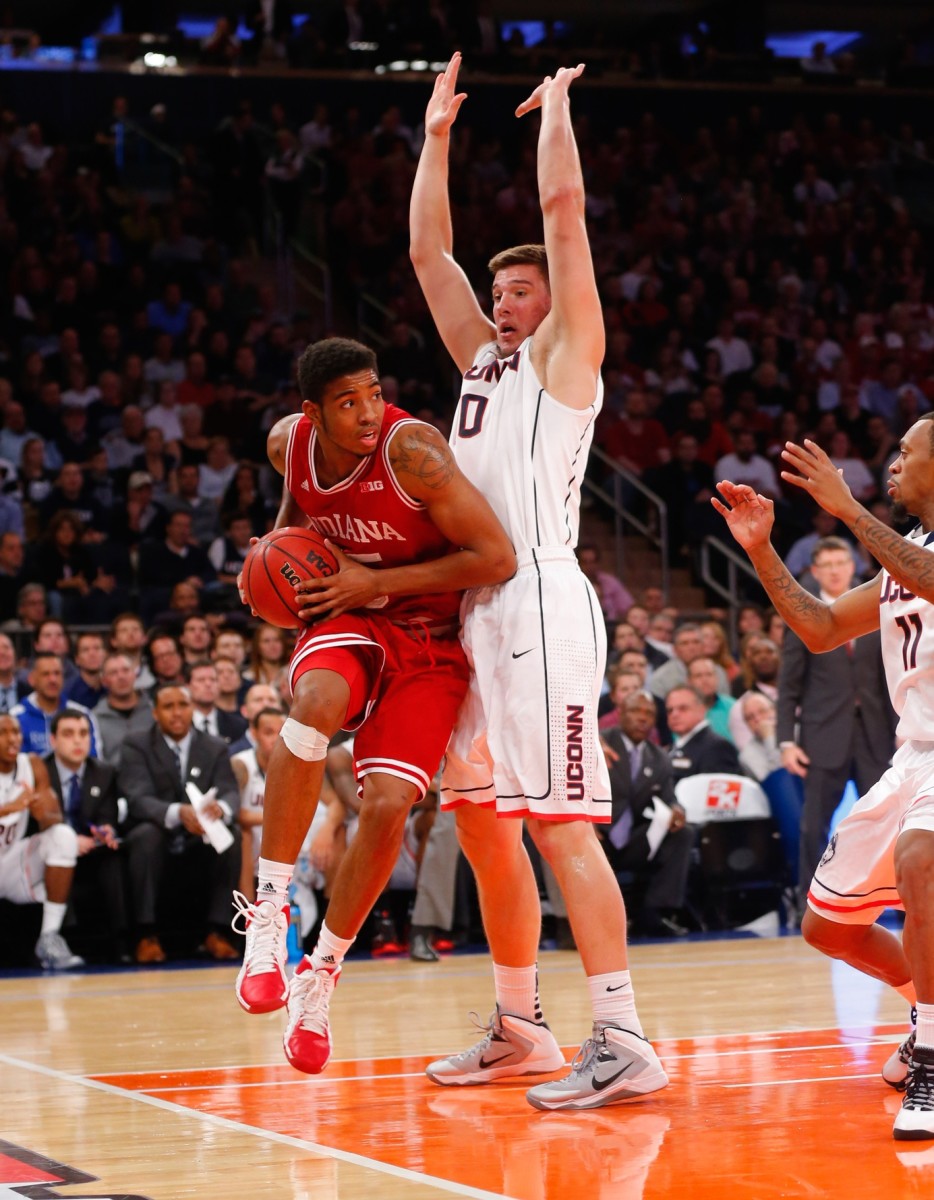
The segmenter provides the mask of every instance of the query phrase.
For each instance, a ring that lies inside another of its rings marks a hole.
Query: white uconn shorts
[[[606,657],[606,634],[603,616],[595,594],[569,548],[539,548],[521,560],[516,576],[500,586],[467,592],[462,610],[464,647],[472,669],[471,682],[447,750],[442,777],[441,808],[453,808],[466,803],[494,806],[498,814],[562,820],[609,821],[611,809],[609,776],[597,733],[597,710]]]
[[[907,830],[920,829],[934,832],[934,742],[913,742],[903,744],[893,757],[892,765],[840,823],[818,866],[808,892],[808,905],[819,915],[840,923],[872,925],[886,908],[902,908],[902,903],[895,886],[894,847],[898,836]]]
[[[0,854],[0,898],[19,904],[46,900],[44,877],[46,866],[72,868],[77,859],[77,838],[73,829],[62,822],[28,837],[17,840]]]

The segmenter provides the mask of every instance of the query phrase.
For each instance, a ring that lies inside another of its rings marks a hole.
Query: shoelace
[[[909,1075],[904,1104],[906,1108],[928,1111],[934,1111],[934,1068],[913,1058],[909,1064]]]
[[[606,1045],[605,1036],[601,1034],[596,1037],[587,1038],[572,1060],[569,1078],[580,1076],[588,1070],[594,1058]]]
[[[327,1012],[333,977],[329,981],[319,976],[319,971],[309,970],[293,976],[290,986],[290,999],[297,999],[302,1014],[297,1023],[302,1030],[321,1035],[325,1034],[327,1027]],[[320,976],[329,974],[321,971]]]
[[[916,1040],[916,1031],[913,1030],[909,1036],[900,1045],[898,1051],[898,1056],[901,1062],[907,1065],[910,1063]]]
[[[473,1046],[454,1057],[453,1061],[459,1063],[465,1062],[476,1054],[481,1053],[488,1049],[495,1035],[501,1033],[501,1025],[497,1019],[498,1015],[495,1010],[486,1024],[481,1021],[478,1013],[472,1011],[468,1014],[476,1028],[485,1032],[485,1036]]]
[[[236,911],[230,925],[237,934],[252,934],[247,975],[251,976],[277,970],[281,967],[277,950],[277,918],[280,911],[271,900],[253,904],[240,891],[233,891],[233,905]],[[261,912],[262,905],[268,905],[271,911]]]

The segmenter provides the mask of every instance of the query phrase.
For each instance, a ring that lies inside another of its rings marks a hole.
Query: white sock
[[[537,964],[526,967],[506,967],[493,963],[496,1001],[501,1011],[540,1024],[543,1019],[540,1005],[538,987]]]
[[[312,954],[308,956],[314,970],[325,969],[335,971],[340,965],[356,938],[342,939],[333,934],[328,928],[326,922],[322,924],[318,939]]]
[[[295,865],[282,863],[260,857],[258,863],[257,902],[268,900],[274,901],[279,909],[288,901],[288,890]]]
[[[56,933],[60,931],[65,916],[67,905],[46,900],[43,904],[43,914],[41,930],[41,934]]]
[[[929,1049],[934,1049],[934,1004],[925,1004],[918,1002],[916,1006],[917,1015],[916,1036],[916,1044]]]
[[[636,1011],[634,994],[629,970],[596,975],[588,977],[588,986],[590,991],[594,1022],[609,1022],[642,1036],[644,1033]]]

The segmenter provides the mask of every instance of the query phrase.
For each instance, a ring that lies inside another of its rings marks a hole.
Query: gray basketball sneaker
[[[461,1054],[433,1062],[426,1067],[427,1076],[440,1085],[480,1085],[500,1079],[535,1074],[553,1073],[566,1065],[566,1060],[548,1026],[536,1023],[514,1015],[501,1013],[498,1006],[486,1026],[476,1023],[486,1034],[477,1044]]]
[[[530,1090],[526,1098],[533,1107],[541,1110],[598,1108],[654,1092],[665,1087],[669,1080],[651,1044],[644,1038],[610,1023],[595,1021],[592,1036],[586,1040],[573,1061],[569,1075],[554,1082],[540,1084]]]
[[[35,947],[35,955],[42,969],[53,971],[77,969],[84,967],[85,963],[83,958],[73,953],[59,932],[46,932],[39,937]]]

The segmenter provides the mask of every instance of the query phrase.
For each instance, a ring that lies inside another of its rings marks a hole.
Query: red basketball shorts
[[[469,682],[469,666],[455,631],[433,634],[427,627],[394,625],[388,618],[353,613],[315,624],[299,637],[289,668],[292,691],[305,672],[321,669],[332,670],[346,678],[352,691],[344,727],[355,731],[354,762],[359,791],[367,774],[378,772],[397,776],[414,784],[422,797],[437,771]]]

